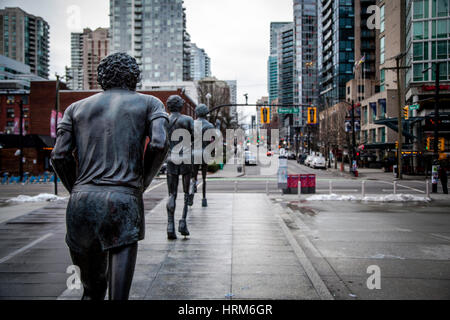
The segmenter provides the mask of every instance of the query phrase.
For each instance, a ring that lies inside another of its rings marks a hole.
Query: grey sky
[[[238,103],[244,102],[243,93],[249,93],[249,103],[253,103],[262,96],[267,95],[267,60],[269,52],[270,21],[292,21],[293,17],[292,0],[184,0],[187,16],[187,28],[193,42],[205,49],[212,61],[212,74],[221,80],[238,80]],[[51,78],[56,73],[64,75],[64,67],[70,65],[70,32],[79,31],[85,27],[95,28],[109,26],[109,0],[2,0],[0,7],[11,6],[17,6],[31,14],[43,17],[50,25],[50,50]],[[80,8],[80,30],[69,29],[69,25],[73,23],[67,11],[73,4]]]

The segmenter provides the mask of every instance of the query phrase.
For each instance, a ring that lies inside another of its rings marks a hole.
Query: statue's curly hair
[[[97,81],[104,91],[114,88],[123,88],[135,91],[137,85],[140,81],[140,77],[141,73],[137,64],[136,59],[125,53],[115,53],[108,56],[101,61],[97,69],[98,73]]]
[[[180,112],[182,109],[185,103],[185,102],[180,96],[176,95],[173,95],[169,97],[166,104],[170,112]]]
[[[195,112],[198,118],[199,117],[204,117],[208,114],[209,110],[209,108],[204,104],[200,104],[196,107]]]

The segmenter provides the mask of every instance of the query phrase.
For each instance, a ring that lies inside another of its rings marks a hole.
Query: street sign
[[[414,105],[410,105],[409,108],[411,110],[419,110],[420,106],[421,105],[415,104]]]
[[[299,108],[298,107],[288,108],[290,107],[285,108],[287,107],[279,107],[278,109],[278,113],[281,114],[295,114],[299,112]]]

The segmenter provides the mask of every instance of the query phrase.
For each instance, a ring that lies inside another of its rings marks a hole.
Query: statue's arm
[[[168,117],[160,117],[151,121],[149,133],[150,143],[146,151],[144,158],[144,190],[148,188],[151,183],[153,179],[159,171],[168,154],[169,148],[168,125]]]
[[[77,167],[74,155],[73,156],[74,146],[74,142],[72,132],[68,130],[60,128],[58,129],[56,143],[51,155],[51,162],[54,169],[57,174],[61,180],[66,189],[71,193],[77,177]]]

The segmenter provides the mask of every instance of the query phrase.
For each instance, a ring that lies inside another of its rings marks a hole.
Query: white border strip
[[[13,252],[0,260],[0,264],[1,264],[9,260],[19,254],[29,249],[39,243],[52,236],[53,234],[54,233],[49,233],[36,240],[25,246]]]

